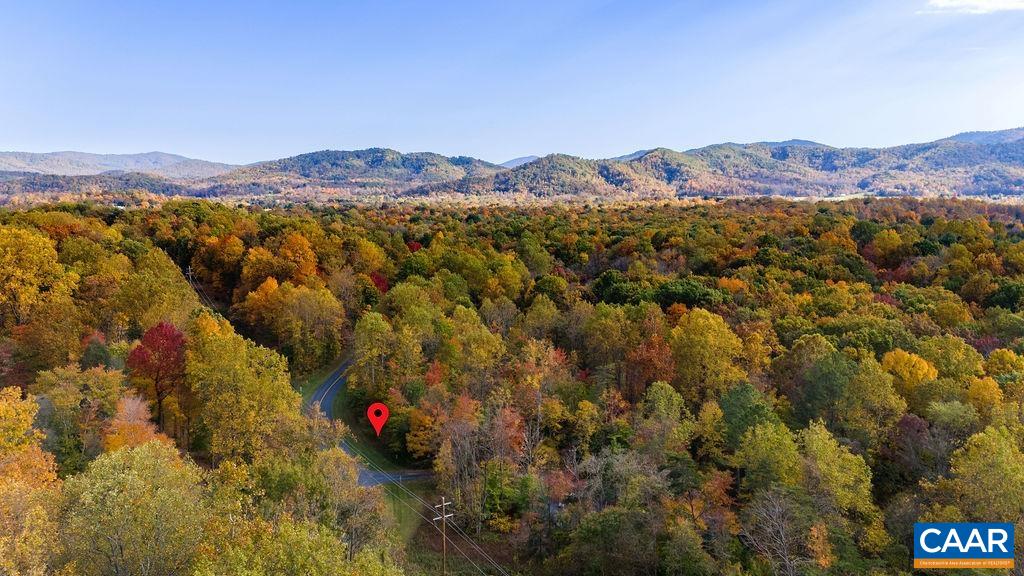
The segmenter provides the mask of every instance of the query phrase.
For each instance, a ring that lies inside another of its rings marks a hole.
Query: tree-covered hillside
[[[320,151],[242,168],[217,179],[219,194],[229,193],[232,185],[244,185],[251,182],[276,184],[281,190],[290,186],[322,186],[380,194],[394,193],[420,184],[456,180],[461,178],[491,175],[503,169],[499,166],[469,157],[447,157],[432,153],[417,153],[403,154],[390,149],[373,148],[354,151]]]

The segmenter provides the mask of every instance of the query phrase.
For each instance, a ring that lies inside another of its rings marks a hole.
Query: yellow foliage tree
[[[967,390],[967,401],[976,408],[983,418],[988,418],[991,414],[993,409],[1001,404],[1002,400],[1002,391],[996,381],[990,377],[985,377],[981,378],[973,378]]]
[[[406,445],[410,454],[417,458],[426,458],[433,454],[438,449],[439,429],[436,419],[427,412],[418,408],[414,408],[410,411],[409,418],[410,431],[406,434]]]
[[[1001,348],[991,352],[985,362],[985,372],[990,376],[995,377],[1002,376],[1014,373],[1024,373],[1024,358],[1009,349]]]
[[[921,384],[934,380],[938,377],[938,371],[933,365],[923,358],[913,353],[899,349],[885,353],[882,360],[882,366],[884,370],[893,376],[893,383],[898,393],[909,402],[913,402],[917,395],[916,391]]]
[[[743,343],[720,316],[699,308],[690,312],[680,319],[679,323],[670,333],[670,344],[676,365],[676,378],[674,383],[684,397],[694,403],[718,396],[732,385],[745,377],[745,373],[736,363],[743,353]]]

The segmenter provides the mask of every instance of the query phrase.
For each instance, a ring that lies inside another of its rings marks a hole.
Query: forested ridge
[[[425,204],[263,210],[195,200],[124,210],[92,204],[47,205],[0,214],[0,574],[421,574],[416,540],[402,538],[380,489],[357,486],[356,462],[337,446],[347,429],[304,406],[291,381],[351,357],[346,399],[355,411],[381,399],[392,413],[377,447],[395,461],[435,471],[436,493],[455,501],[455,521],[478,541],[498,546],[510,574],[788,575],[910,574],[914,521],[1020,521],[1024,512],[1024,227],[1018,208],[971,201],[901,198],[814,203],[754,200],[528,207]]]

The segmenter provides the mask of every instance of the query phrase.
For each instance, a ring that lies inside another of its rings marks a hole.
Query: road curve
[[[362,486],[375,486],[389,483],[428,478],[433,477],[433,472],[429,470],[401,469],[383,472],[367,468],[362,458],[357,455],[348,441],[344,440],[341,447],[350,455],[356,458],[359,468],[358,483]],[[347,382],[347,371],[351,364],[351,360],[346,360],[323,381],[311,397],[311,402],[318,402],[322,413],[328,418],[335,419],[334,406],[337,395],[345,386]],[[350,427],[358,423],[349,423]]]

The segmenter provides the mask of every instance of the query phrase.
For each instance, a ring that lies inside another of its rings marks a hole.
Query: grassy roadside
[[[329,376],[343,363],[347,360],[348,356],[342,356],[330,364],[318,370],[308,374],[292,377],[292,388],[300,392],[304,403],[307,403],[320,385]]]
[[[397,524],[398,535],[403,543],[407,544],[412,540],[420,526],[425,521],[413,509],[424,515],[429,514],[423,504],[415,498],[394,486],[386,485],[383,487],[386,500],[390,506]],[[422,500],[428,502],[433,498],[433,484],[430,480],[404,481],[403,486]]]
[[[411,576],[431,576],[442,573],[442,554],[430,550],[426,550],[418,547],[407,550],[408,563],[407,574]],[[479,576],[478,569],[453,550],[448,556],[448,575],[453,576]],[[489,565],[485,569],[485,574],[498,574]],[[480,566],[480,561],[476,562]]]
[[[434,528],[425,525],[420,528],[406,548],[407,555],[406,574],[410,576],[431,576],[441,573],[443,560],[440,544],[441,538]],[[486,575],[496,576],[500,573],[458,536],[449,535],[448,558],[448,575],[453,576],[479,576],[481,569]],[[504,562],[501,567],[509,574],[522,574]],[[472,562],[466,558],[456,549],[455,544],[470,555]]]

